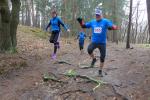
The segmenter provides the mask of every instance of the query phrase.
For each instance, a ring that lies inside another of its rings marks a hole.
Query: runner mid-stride
[[[51,56],[52,59],[56,59],[56,53],[58,48],[60,48],[59,44],[60,30],[60,25],[62,25],[69,33],[70,31],[60,18],[57,16],[57,12],[56,11],[52,11],[51,15],[52,13],[52,19],[50,19],[50,21],[47,27],[46,28],[46,32],[47,30],[51,25],[51,31],[52,33],[49,41],[51,41],[49,42],[54,44],[54,52]]]
[[[86,37],[86,35],[83,30],[83,28],[79,33],[77,37],[77,38],[79,41],[79,46],[81,53],[82,55],[84,51],[83,52],[84,46],[84,41]]]
[[[96,61],[96,57],[94,56],[93,52],[97,47],[99,50],[101,55],[100,58],[100,64],[99,75],[102,77],[103,76],[102,71],[102,67],[103,69],[105,59],[106,51],[106,41],[107,33],[107,29],[112,30],[117,30],[118,28],[117,26],[113,25],[113,24],[110,20],[103,18],[102,13],[103,12],[99,9],[95,9],[96,20],[93,20],[89,22],[85,23],[84,22],[82,18],[77,18],[77,19],[80,24],[82,28],[91,28],[92,30],[91,42],[88,47],[88,52],[90,56],[91,56],[93,60],[92,59],[91,67],[93,67]]]

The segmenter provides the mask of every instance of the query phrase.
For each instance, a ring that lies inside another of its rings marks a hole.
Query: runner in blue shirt
[[[83,30],[83,28],[79,33],[77,37],[77,38],[79,41],[79,46],[81,53],[82,55],[83,53],[84,45],[84,41],[86,37],[86,35]]]
[[[91,67],[93,67],[96,61],[96,57],[94,56],[93,52],[97,47],[99,50],[101,55],[100,58],[100,64],[99,75],[102,77],[103,76],[102,71],[104,64],[106,52],[106,42],[107,32],[108,28],[110,30],[116,30],[119,28],[115,25],[109,20],[105,18],[103,18],[102,14],[102,10],[98,9],[95,9],[95,11],[96,19],[89,21],[91,22],[84,23],[83,19],[81,18],[77,18],[77,19],[80,24],[82,28],[90,28],[92,29],[91,42],[89,46],[88,47],[88,52],[90,56],[91,56],[93,60],[92,59]]]
[[[56,53],[58,48],[60,48],[59,44],[60,32],[61,28],[60,30],[60,25],[62,25],[65,29],[65,31],[66,29],[69,33],[70,31],[60,18],[57,16],[57,12],[55,11],[56,10],[52,11],[52,19],[50,19],[50,21],[46,28],[46,32],[51,25],[51,27],[50,31],[52,32],[50,39],[49,38],[50,43],[53,43],[54,45],[54,52],[51,56],[52,59],[56,59]]]

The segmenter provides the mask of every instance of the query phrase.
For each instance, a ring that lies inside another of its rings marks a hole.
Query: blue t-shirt
[[[60,25],[62,25],[67,31],[68,28],[67,27],[59,17],[55,17],[51,19],[47,27],[46,28],[47,31],[48,27],[52,26],[51,27],[51,31],[60,31]]]
[[[85,23],[85,26],[88,28],[92,28],[92,35],[91,39],[92,43],[99,43],[106,44],[107,30],[108,28],[113,26],[113,23],[109,20],[104,18],[99,21],[93,20],[89,22]]]

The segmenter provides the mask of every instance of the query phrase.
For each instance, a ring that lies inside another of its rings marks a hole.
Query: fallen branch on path
[[[97,66],[91,67],[90,65],[86,64],[79,64],[79,66],[78,64],[79,68],[83,69],[94,68],[99,67]]]
[[[44,82],[51,80],[52,81],[62,83],[67,83],[65,82],[60,80],[53,76],[46,74],[44,74],[43,79]]]
[[[105,86],[112,88],[113,92],[117,97],[122,98],[122,100],[128,100],[126,97],[119,93],[117,91],[114,85],[113,85],[109,83],[103,82],[105,81],[95,79],[91,77],[84,75],[78,75],[76,71],[71,69],[71,70],[68,71],[64,74],[60,74],[58,75],[63,75],[67,77],[74,78],[76,81],[76,78],[86,79],[88,81],[86,82],[91,82],[97,84],[93,89],[94,92],[98,87],[99,87],[103,85],[107,85]],[[49,80],[60,83],[67,84],[68,84],[68,82],[64,82],[64,81],[58,79],[55,74],[51,73],[51,75],[46,74],[43,76],[43,80],[45,81],[49,81]],[[79,88],[78,89],[70,90],[65,91],[60,93],[60,95],[62,95],[66,94],[79,92],[84,93],[88,93],[88,91],[83,90]],[[75,80],[74,82],[76,82]],[[91,90],[90,92],[92,92]]]
[[[77,73],[72,69],[70,70],[64,74],[63,75],[70,77],[76,77]]]
[[[90,80],[89,81],[97,84],[97,86],[93,88],[93,91],[95,91],[95,89],[96,89],[102,85],[107,83],[100,80],[95,79],[91,77],[84,75],[77,75],[75,71],[73,70],[69,70],[68,72],[63,75],[70,77],[79,78]]]
[[[108,84],[106,82],[92,78],[92,77],[81,75],[79,75],[75,76],[80,78],[89,80],[89,81],[94,83],[97,84],[93,89],[94,92],[98,87],[99,87],[104,84]]]
[[[62,75],[66,75],[64,76],[75,78],[76,81],[76,78],[80,78],[88,80],[88,82],[92,82],[96,84],[97,84],[96,87],[93,88],[93,91],[95,91],[95,89],[96,89],[102,85],[107,83],[100,80],[95,79],[85,75],[77,75],[77,74],[74,70],[70,70],[64,74],[60,74]],[[57,75],[52,75],[44,74],[43,79],[44,82],[51,80],[52,81],[62,83],[67,83],[65,82],[60,80],[56,77],[55,76]]]
[[[79,92],[86,93],[88,92],[80,89],[76,89],[78,90],[74,90],[66,91],[62,93],[60,93],[60,95],[69,94],[70,93],[74,93]]]
[[[66,61],[57,61],[53,64],[65,64],[72,65],[72,64]]]
[[[65,64],[69,65],[74,66],[76,67],[77,66],[66,61],[62,61],[64,60],[60,61],[57,61],[53,64]]]

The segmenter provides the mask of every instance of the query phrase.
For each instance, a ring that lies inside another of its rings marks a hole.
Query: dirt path
[[[79,64],[90,64],[91,60],[87,53],[80,55],[78,51],[77,43],[73,41],[69,44],[66,45],[63,40],[61,44],[65,44],[65,45],[61,47],[61,51],[59,51],[57,61],[66,61],[73,65],[66,64],[62,64],[56,63],[56,61],[52,61],[49,56],[52,49],[49,44],[45,39],[41,39],[36,37],[31,34],[25,35],[27,33],[20,32],[18,37],[20,41],[18,45],[19,51],[20,56],[27,60],[28,67],[19,69],[0,76],[0,94],[1,100],[128,100],[150,100],[150,50],[145,48],[141,48],[137,47],[133,49],[127,50],[120,46],[110,43],[108,43],[107,50],[106,64],[104,69],[105,75],[103,78],[99,78],[97,73],[98,67],[92,68],[83,69],[79,67]],[[83,79],[78,78],[77,77],[75,81],[74,78],[69,78],[63,75],[66,71],[74,68],[78,75],[85,75],[108,83],[101,86],[94,91],[91,90],[97,85],[96,84]],[[51,81],[43,82],[42,77],[44,73],[53,73],[60,78],[60,80],[66,81],[66,83],[62,83]],[[95,53],[98,54],[98,52],[96,49]],[[97,67],[100,62],[97,62]]]

